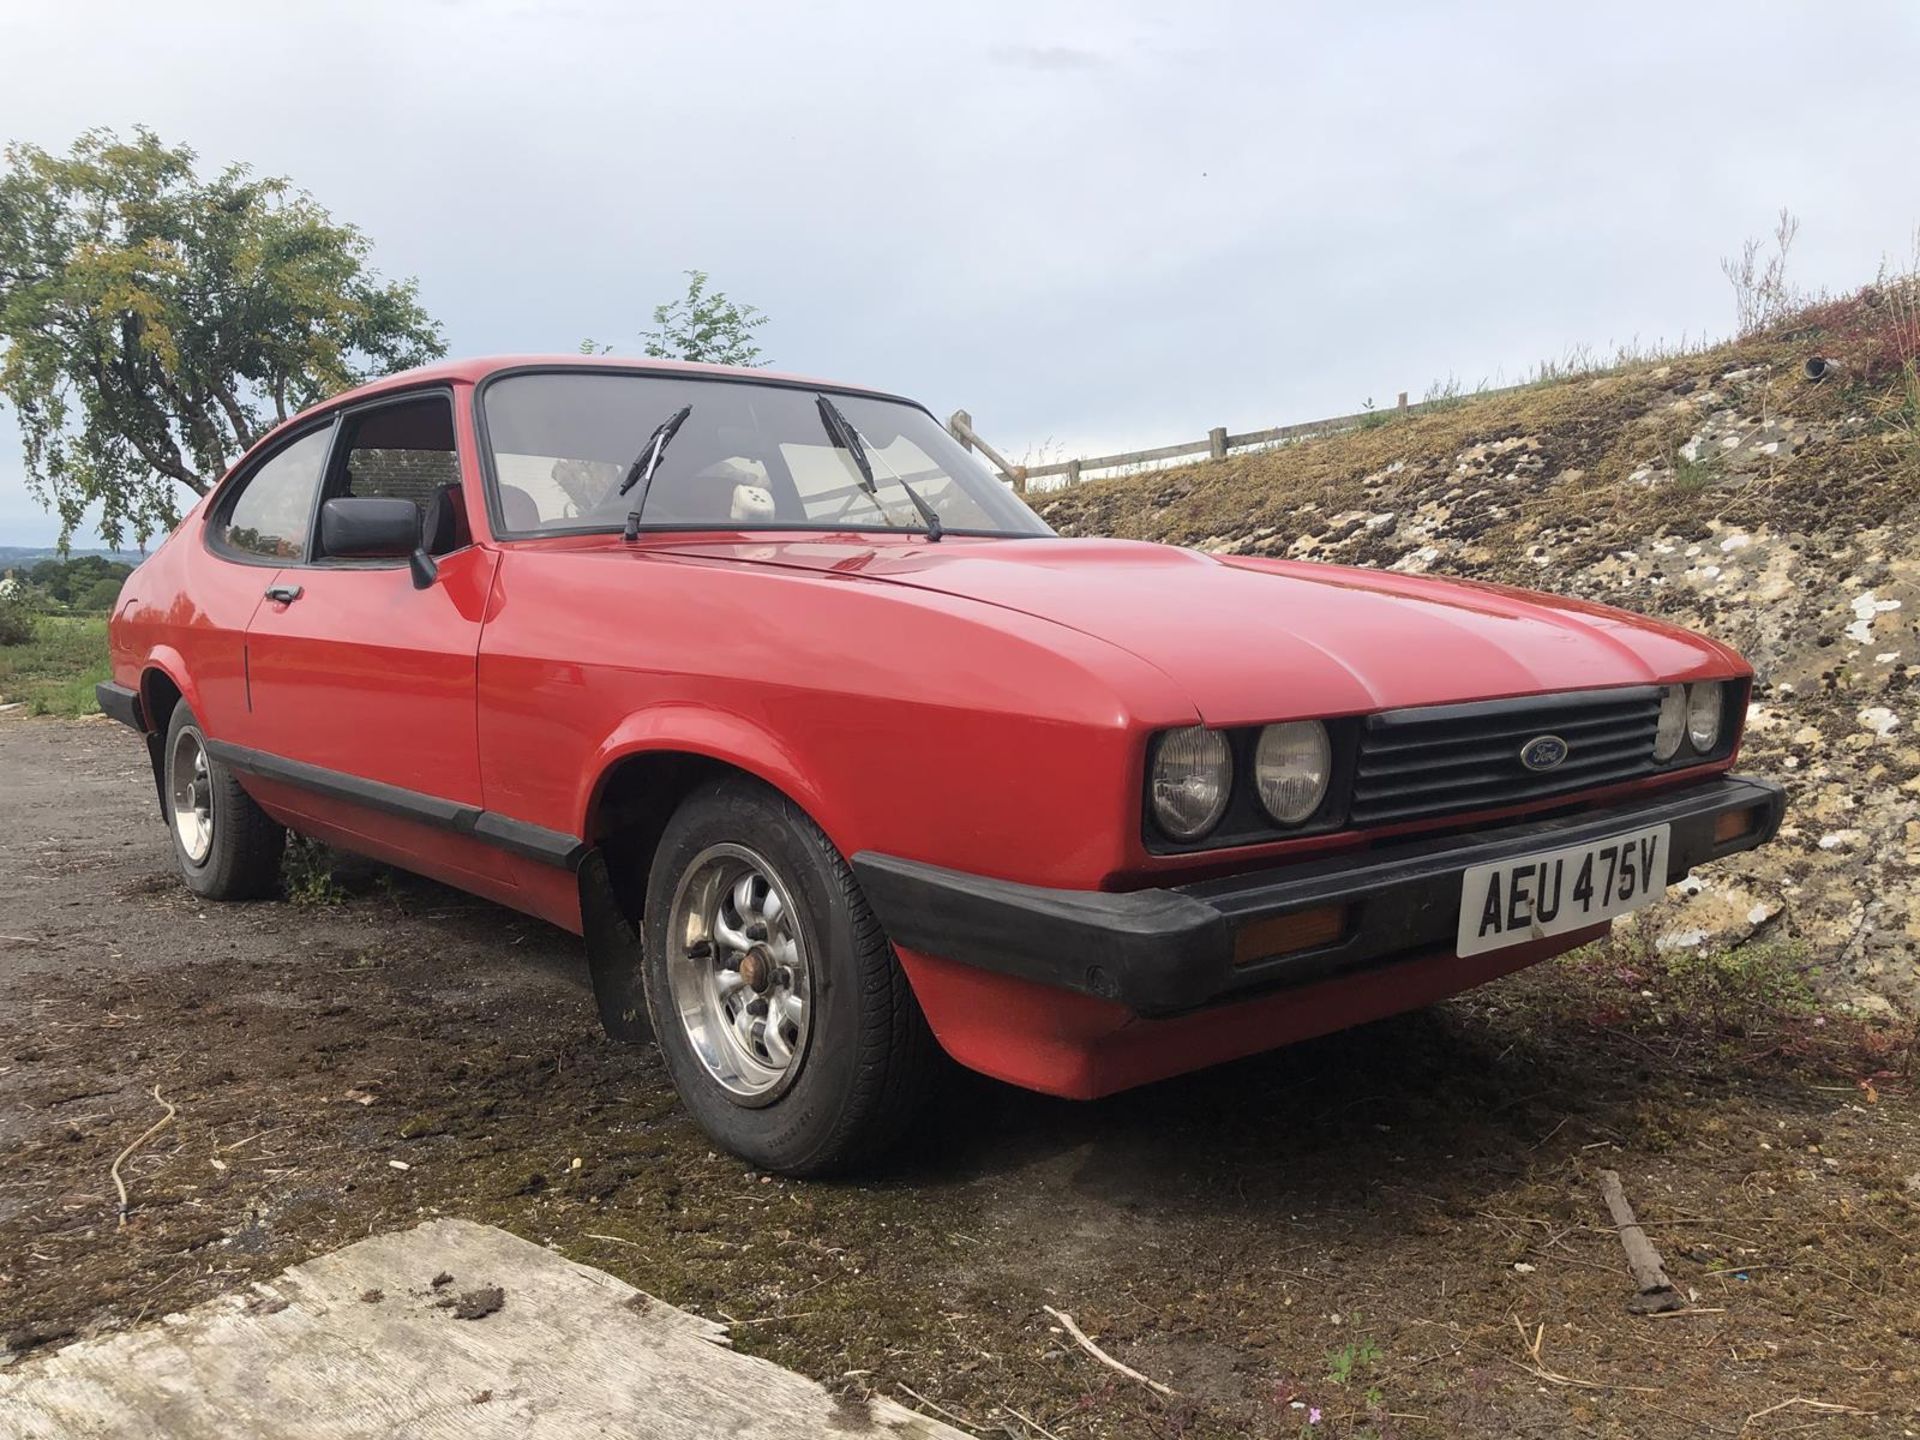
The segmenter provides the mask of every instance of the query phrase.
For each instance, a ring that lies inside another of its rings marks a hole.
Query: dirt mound
[[[1798,941],[1830,990],[1872,1008],[1920,1002],[1920,745],[1912,681],[1920,650],[1920,398],[1913,358],[1920,345],[1912,297],[1870,291],[1805,313],[1775,332],[1690,356],[1450,403],[1315,441],[1099,483],[1036,501],[1059,531],[1160,540],[1226,553],[1266,554],[1509,583],[1597,600],[1704,630],[1738,646],[1758,671],[1742,768],[1783,779],[1792,793],[1787,827],[1774,847],[1702,870],[1682,905],[1653,912],[1663,947],[1736,944],[1758,934]],[[1805,361],[1816,354],[1831,361],[1819,382],[1806,379]]]

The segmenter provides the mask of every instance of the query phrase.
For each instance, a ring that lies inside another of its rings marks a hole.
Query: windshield
[[[498,484],[501,521],[514,534],[622,528],[636,496],[621,487],[658,428],[683,407],[689,412],[650,477],[641,528],[925,530],[915,493],[947,530],[963,534],[1046,535],[1047,526],[925,411],[904,402],[814,388],[662,374],[555,372],[506,376],[484,389],[484,417]],[[853,423],[873,462],[873,484],[822,423],[821,393]]]

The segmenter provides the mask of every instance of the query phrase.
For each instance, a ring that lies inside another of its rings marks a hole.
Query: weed
[[[1689,460],[1683,456],[1677,457],[1670,487],[1672,493],[1682,496],[1699,494],[1713,487],[1721,477],[1717,463],[1713,458]]]
[[[1723,257],[1720,268],[1735,291],[1737,335],[1743,338],[1776,327],[1789,316],[1808,307],[1808,299],[1793,289],[1786,279],[1787,260],[1799,227],[1799,220],[1784,207],[1779,211],[1773,236],[1773,253],[1762,260],[1767,242],[1756,237],[1745,240],[1739,258]]]
[[[333,853],[326,847],[306,837],[295,835],[289,837],[282,864],[282,878],[289,903],[304,907],[330,907],[342,903],[348,895],[335,876]]]
[[[34,616],[23,594],[0,593],[0,646],[22,646],[31,643],[35,634]]]
[[[1649,931],[1635,929],[1577,951],[1562,964],[1572,982],[1557,993],[1551,1008],[1603,1031],[1628,1035],[1647,1050],[1684,1064],[1695,1074],[1739,1074],[1767,1057],[1781,1056],[1807,1071],[1851,1079],[1911,1081],[1920,1062],[1920,1032],[1911,1016],[1889,1023],[1822,1007],[1817,998],[1820,971],[1798,942],[1762,939],[1716,949],[1659,948]]]
[[[1457,377],[1450,375],[1444,380],[1437,380],[1430,384],[1419,403],[1427,411],[1450,410],[1464,405],[1467,398],[1462,385]]]
[[[1327,1377],[1331,1383],[1345,1387],[1357,1376],[1363,1375],[1381,1359],[1382,1352],[1374,1340],[1367,1338],[1327,1352]]]

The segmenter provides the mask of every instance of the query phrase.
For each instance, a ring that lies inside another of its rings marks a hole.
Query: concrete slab
[[[129,1331],[80,1343],[0,1372],[0,1436],[21,1440],[77,1440],[81,1437],[257,1437],[261,1440],[489,1440],[492,1436],[555,1440],[610,1436],[650,1440],[840,1440],[862,1434],[906,1440],[962,1440],[960,1432],[888,1401],[841,1403],[811,1380],[728,1348],[726,1328],[652,1299],[604,1272],[582,1266],[494,1227],[439,1219],[407,1231],[377,1236],[287,1270],[274,1281]]]

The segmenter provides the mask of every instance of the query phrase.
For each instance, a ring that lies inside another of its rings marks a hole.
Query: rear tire
[[[277,894],[286,831],[270,819],[241,787],[230,769],[207,752],[206,738],[191,710],[182,701],[173,707],[164,743],[163,804],[177,862],[187,886],[202,897],[222,901],[267,898]]]
[[[665,827],[649,876],[644,945],[649,1013],[668,1072],[693,1118],[718,1144],[763,1169],[802,1177],[844,1170],[871,1160],[894,1143],[921,1109],[932,1082],[938,1050],[898,961],[843,858],[808,816],[780,793],[749,779],[731,778],[701,787],[685,800]]]

